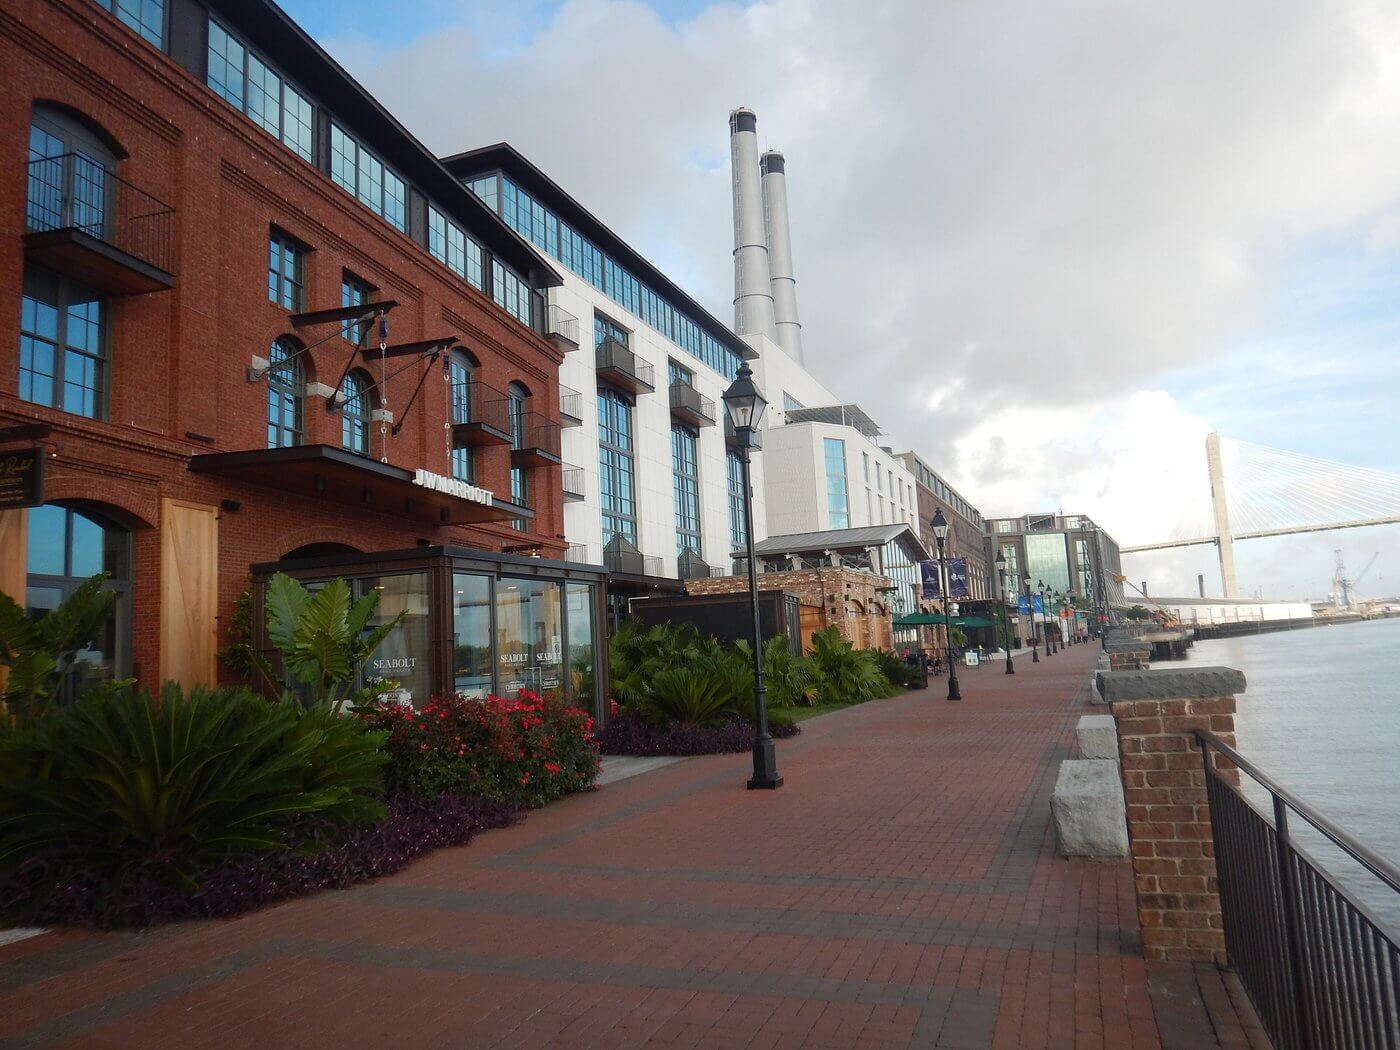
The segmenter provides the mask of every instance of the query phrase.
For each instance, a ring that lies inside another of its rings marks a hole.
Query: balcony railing
[[[1274,1046],[1282,1048],[1389,1047],[1400,1045],[1400,1017],[1397,1013],[1400,948],[1392,928],[1382,916],[1400,901],[1400,868],[1363,845],[1265,774],[1211,732],[1196,731],[1203,757],[1225,939],[1229,957]],[[1237,769],[1254,782],[1246,791],[1232,783],[1229,771]],[[1266,807],[1257,806],[1249,796],[1268,795]]]
[[[579,344],[579,323],[577,317],[554,304],[549,304],[546,313],[546,335],[552,339],[563,344],[560,348],[566,351],[578,349]]]
[[[560,463],[561,433],[560,424],[537,412],[524,412],[512,417],[510,430],[513,463],[539,465],[556,464]]]
[[[562,470],[562,488],[564,497],[567,502],[576,502],[584,500],[586,496],[585,481],[585,470],[581,467],[565,464]]]
[[[681,381],[673,381],[669,388],[670,409],[673,416],[697,427],[713,426],[716,421],[714,400],[704,397],[692,384]]]
[[[724,571],[719,567],[710,565],[695,551],[686,548],[677,558],[678,578],[682,580],[702,579],[725,576]]]
[[[619,342],[609,339],[598,345],[595,352],[596,370],[600,378],[632,394],[650,393],[655,391],[654,371],[653,366],[639,359],[626,347]]]
[[[609,572],[626,575],[661,577],[663,570],[663,563],[660,557],[645,556],[631,541],[618,534],[611,540],[603,551],[603,563]]]
[[[586,544],[576,544],[568,544],[564,558],[567,562],[596,565],[601,561],[591,553],[591,548]]]
[[[26,253],[37,262],[114,294],[137,294],[173,287],[174,251],[174,209],[82,154],[72,153],[29,161],[27,178]]]
[[[581,392],[561,385],[560,390],[560,422],[563,427],[573,427],[582,425],[582,410],[583,396]]]
[[[512,444],[512,437],[509,400],[504,392],[479,381],[473,380],[453,387],[452,402],[454,447]]]

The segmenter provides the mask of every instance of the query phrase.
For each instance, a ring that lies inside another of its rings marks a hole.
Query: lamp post
[[[763,643],[761,634],[754,538],[750,460],[759,424],[767,405],[752,378],[752,372],[746,361],[741,366],[733,382],[721,397],[734,428],[742,469],[744,525],[752,622],[756,725],[753,747],[753,774],[747,783],[748,789],[776,789],[784,783],[777,770],[774,743],[769,730],[763,669]]]
[[[940,576],[940,588],[942,592],[945,617],[945,650],[948,662],[949,676],[947,700],[960,702],[961,698],[951,646],[951,617],[948,592],[950,588],[945,566],[946,562],[944,545],[949,526],[940,508],[936,509],[932,524],[937,546]]]
[[[1049,625],[1047,609],[1048,590],[1042,580],[1037,580],[1037,592],[1041,601],[1041,620],[1044,632],[1044,648],[1046,656],[1053,655],[1054,651],[1049,633]]]
[[[995,558],[995,563],[999,581],[999,590],[1003,624],[1005,628],[1004,639],[1006,645],[1005,668],[1005,674],[1014,674],[1011,651],[1012,645],[1012,640],[1008,616],[1006,609],[1006,573],[1004,552],[999,548]]]
[[[1028,614],[1032,637],[1032,663],[1040,662],[1039,650],[1038,629],[1036,621],[1033,600],[1031,593],[1031,578],[1027,576],[1023,578],[1024,594],[1026,598]]]
[[[1077,593],[1072,587],[1066,594],[1069,614],[1068,622],[1069,626],[1068,636],[1070,645],[1078,644],[1077,615]]]

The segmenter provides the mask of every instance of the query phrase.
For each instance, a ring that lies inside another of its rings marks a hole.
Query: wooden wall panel
[[[8,595],[22,606],[25,602],[27,571],[27,509],[0,511],[0,592]]]
[[[218,517],[216,507],[164,498],[161,515],[161,558],[160,681],[174,680],[184,686],[216,684],[218,555],[217,548]]]

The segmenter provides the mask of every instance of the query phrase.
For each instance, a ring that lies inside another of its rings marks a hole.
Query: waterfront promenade
[[[1096,647],[1084,644],[1005,676],[1000,663],[962,674],[964,702],[945,702],[943,678],[925,692],[845,710],[807,723],[800,738],[778,745],[786,786],[774,793],[745,791],[748,756],[718,756],[675,763],[531,813],[524,824],[426,858],[396,877],[234,919],[134,934],[51,933],[0,948],[0,1047],[368,1046],[1041,1047],[1266,1046],[1233,987],[1211,967],[1148,967],[1142,958],[1128,862],[1056,859],[1048,800],[1059,763],[1069,753]]]

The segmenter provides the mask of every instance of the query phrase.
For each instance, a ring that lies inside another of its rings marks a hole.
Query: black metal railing
[[[511,422],[512,449],[517,452],[536,451],[558,460],[561,450],[561,425],[541,413],[528,411],[512,413]]]
[[[562,489],[566,499],[580,500],[585,498],[585,470],[581,467],[564,464],[561,471]]]
[[[512,416],[510,408],[510,401],[505,392],[475,379],[466,382],[454,384],[451,392],[452,420],[454,424],[480,424],[506,435],[511,434]]]
[[[547,308],[546,331],[547,335],[557,335],[571,343],[576,347],[579,340],[579,324],[576,316],[555,304],[549,304]]]
[[[595,363],[597,371],[609,373],[631,380],[626,385],[635,392],[642,387],[653,391],[655,387],[654,370],[652,365],[640,359],[621,343],[608,338],[597,346],[595,352]]]
[[[1287,789],[1279,785],[1211,732],[1196,732],[1203,756],[1227,952],[1274,1045],[1282,1050],[1337,1048],[1400,1048],[1400,954],[1395,933],[1354,887],[1344,886],[1335,869],[1341,864],[1352,865],[1381,902],[1400,902],[1400,869],[1351,837]],[[1268,796],[1271,813],[1262,811],[1230,777],[1236,767]],[[1289,818],[1299,817],[1304,837],[1317,840],[1305,849]],[[1338,863],[1327,864],[1318,858],[1324,850],[1336,854]],[[1210,760],[1212,753],[1225,760],[1223,770]]]
[[[174,209],[106,169],[103,165],[77,152],[29,161],[28,166],[26,224],[28,233],[72,229],[102,241],[147,264],[169,273],[173,272]]]
[[[565,425],[577,425],[582,419],[582,411],[583,397],[582,392],[560,385],[560,409],[561,419]]]
[[[678,380],[670,382],[669,391],[670,406],[673,413],[682,415],[700,425],[713,424],[716,420],[714,401],[702,395],[692,384]]]

